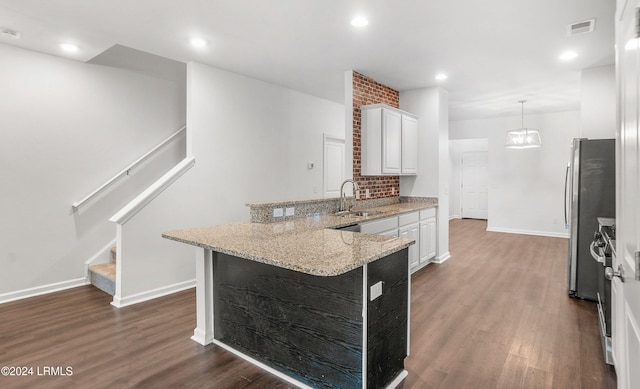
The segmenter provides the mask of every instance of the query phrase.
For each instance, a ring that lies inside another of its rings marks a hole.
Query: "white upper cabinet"
[[[417,117],[406,112],[381,104],[361,106],[361,172],[362,176],[371,175],[417,175],[418,153],[417,138],[418,132]]]
[[[402,149],[401,174],[406,175],[417,174],[418,166],[418,128],[417,117],[406,115],[402,115]]]
[[[386,174],[397,175],[401,174],[402,152],[402,117],[400,113],[386,109],[381,109],[382,119],[382,169],[381,173]]]

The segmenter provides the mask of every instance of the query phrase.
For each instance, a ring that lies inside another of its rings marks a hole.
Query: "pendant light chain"
[[[521,100],[519,101],[521,104],[521,127],[524,131],[525,139],[528,134],[528,131],[526,127],[525,129],[524,122],[524,102],[525,104],[526,100]]]

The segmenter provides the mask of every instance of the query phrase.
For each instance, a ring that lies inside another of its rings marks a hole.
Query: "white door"
[[[324,197],[340,197],[340,184],[344,181],[345,165],[345,142],[344,138],[335,137],[325,134],[324,139],[323,174],[323,187]]]
[[[487,172],[488,152],[468,152],[463,154],[462,159],[462,189],[461,214],[463,218],[488,219],[488,176]]]
[[[635,280],[638,275],[636,258],[640,249],[640,135],[638,117],[640,111],[638,89],[640,77],[640,46],[638,39],[634,39],[637,21],[635,15],[639,1],[617,0],[616,27],[618,90],[618,127],[616,155],[617,168],[616,179],[617,206],[616,213],[616,256],[613,262],[613,270],[622,270],[624,276],[612,278],[612,330],[613,352],[619,388],[623,389],[640,388],[640,281]]]
[[[421,265],[426,263],[436,256],[436,243],[437,235],[436,218],[432,217],[420,222],[420,263]]]
[[[415,240],[416,243],[410,246],[409,247],[409,268],[412,269],[418,267],[420,256],[419,258],[420,253],[419,246],[420,246],[419,229],[418,222],[414,224],[410,225],[399,229],[399,237],[407,239]]]
[[[402,146],[401,150],[402,160],[402,174],[417,174],[418,166],[418,126],[417,119],[413,117],[405,115],[402,115]]]
[[[382,174],[401,174],[402,150],[402,144],[401,139],[402,135],[401,122],[401,114],[397,112],[386,109],[382,109],[382,166]]]

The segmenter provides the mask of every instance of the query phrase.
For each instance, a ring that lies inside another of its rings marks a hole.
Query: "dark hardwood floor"
[[[603,362],[595,303],[568,298],[566,288],[566,239],[486,232],[486,222],[479,220],[453,220],[450,224],[450,245],[451,259],[440,265],[432,265],[413,275],[412,304],[411,356],[404,361],[409,374],[402,388],[616,388],[615,370]]]
[[[402,388],[616,388],[615,370],[604,363],[600,346],[595,303],[568,298],[566,291],[566,239],[485,232],[487,222],[474,220],[451,221],[450,242],[451,259],[440,265],[430,265],[412,276],[411,354],[404,362],[409,373]],[[90,286],[69,290],[0,305],[0,366],[31,367],[33,376],[0,376],[0,388],[288,388],[292,386],[215,346],[202,347],[190,339],[195,325],[195,292],[191,290],[121,309],[110,306],[111,297]],[[61,376],[45,375],[50,366],[59,374],[70,367],[72,375]]]

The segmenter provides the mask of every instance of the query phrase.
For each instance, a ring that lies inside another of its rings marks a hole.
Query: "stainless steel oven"
[[[594,238],[590,246],[591,255],[600,265],[597,272],[598,288],[597,296],[599,321],[604,355],[606,363],[613,365],[612,353],[611,332],[611,281],[607,278],[605,269],[612,266],[612,253],[615,248],[615,219],[602,217],[597,217],[599,228],[594,234]]]

